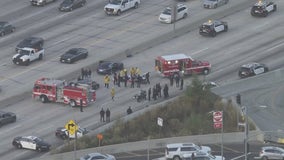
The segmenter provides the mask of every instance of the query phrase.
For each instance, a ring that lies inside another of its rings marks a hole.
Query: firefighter
[[[131,67],[130,71],[130,75],[133,76],[135,75],[135,68],[133,67]]]
[[[113,86],[111,90],[111,96],[113,102],[114,100],[115,94],[115,90]]]
[[[137,75],[141,75],[141,71],[137,66],[135,69],[135,74]]]
[[[110,78],[108,74],[106,75],[105,75],[104,79],[105,87],[108,88],[109,88]]]
[[[131,86],[129,87],[134,88],[135,79],[134,75],[131,75],[131,80],[130,78],[131,82]]]

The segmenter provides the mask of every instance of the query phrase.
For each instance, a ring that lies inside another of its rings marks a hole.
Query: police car
[[[69,139],[73,139],[76,138],[74,133],[74,135],[69,135],[67,130],[63,127],[58,127],[55,132],[55,136],[60,138],[63,139],[68,139],[68,135],[69,137]],[[88,133],[88,130],[85,128],[78,127],[77,134],[77,138],[79,138]]]
[[[49,150],[51,146],[51,145],[44,141],[40,138],[35,136],[22,136],[14,138],[12,144],[17,148],[22,149],[20,148],[35,150],[40,152],[43,151],[49,151]]]
[[[199,28],[199,34],[202,35],[210,36],[214,37],[218,34],[217,33],[223,32],[227,32],[228,30],[228,26],[227,22],[215,20],[209,20],[209,21],[202,24]]]
[[[268,67],[264,64],[262,64],[253,62],[251,63],[245,64],[240,67],[238,74],[240,78],[244,78],[257,75],[264,73],[269,71]]]
[[[271,2],[267,3],[268,2],[264,2],[260,0],[258,2],[254,4],[254,5],[251,9],[251,15],[254,16],[261,16],[265,17],[269,14],[267,13],[275,12],[277,9],[277,5],[275,3]]]

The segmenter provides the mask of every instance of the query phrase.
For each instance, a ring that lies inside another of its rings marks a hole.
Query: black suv
[[[16,49],[16,53],[17,52],[23,48],[27,47],[37,49],[39,50],[42,49],[44,43],[44,39],[39,37],[30,37],[26,38],[23,40],[17,45],[15,51]]]
[[[65,0],[60,4],[59,9],[61,11],[72,11],[72,10],[77,8],[82,7],[86,4],[86,0]]]

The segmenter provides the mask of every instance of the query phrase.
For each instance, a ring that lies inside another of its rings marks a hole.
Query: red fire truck
[[[201,61],[195,60],[191,57],[184,54],[172,54],[174,55],[170,55],[158,56],[155,60],[155,67],[156,71],[157,71],[164,76],[167,77],[171,75],[178,74],[189,75],[195,73],[197,74],[202,73],[206,75],[208,74],[211,68],[211,64],[209,62],[205,61]]]
[[[44,103],[51,101],[52,102],[59,102],[63,103],[68,104],[73,107],[75,106],[79,106],[82,100],[82,106],[86,106],[90,103],[95,101],[96,99],[96,91],[91,89],[91,86],[82,84],[72,84],[67,85],[65,81],[53,79],[45,78],[40,78],[35,82],[33,90],[33,98],[38,98]]]

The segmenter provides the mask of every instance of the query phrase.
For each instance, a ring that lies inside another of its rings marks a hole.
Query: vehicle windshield
[[[29,55],[30,53],[30,51],[26,50],[21,50],[20,49],[19,54],[24,55]]]
[[[202,25],[201,28],[204,29],[210,29],[211,28],[210,25]]]
[[[85,155],[83,158],[85,160],[87,160],[91,157],[89,155]]]
[[[250,72],[250,68],[245,67],[241,67],[240,70],[242,72]]]
[[[161,13],[168,15],[171,15],[171,9],[169,8],[168,8],[164,9],[165,10]]]
[[[72,4],[74,0],[64,0],[63,3],[64,4],[69,5],[67,4]]]
[[[67,54],[77,55],[75,54],[78,52],[75,52],[77,51],[72,49],[68,51]]]
[[[103,63],[99,66],[102,68],[110,68],[111,67],[111,63]]]
[[[112,4],[117,5],[121,4],[121,1],[123,0],[110,0],[109,3]]]
[[[43,140],[41,139],[37,137],[37,138],[34,139],[35,142],[41,142]]]
[[[0,28],[3,28],[5,24],[5,22],[0,22]]]

